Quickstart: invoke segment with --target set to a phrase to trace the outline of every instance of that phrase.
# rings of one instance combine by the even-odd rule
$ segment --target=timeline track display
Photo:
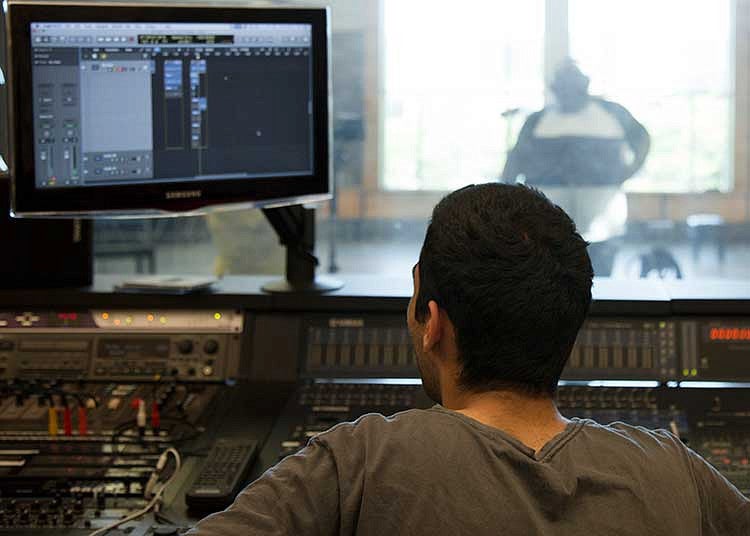
[[[277,176],[303,176],[313,173],[313,103],[311,44],[312,24],[295,24],[32,22],[30,28],[37,188],[102,186],[191,180],[267,178]]]

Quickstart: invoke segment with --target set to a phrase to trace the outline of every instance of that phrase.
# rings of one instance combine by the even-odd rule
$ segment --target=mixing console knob
[[[204,366],[202,369],[202,374],[205,376],[211,376],[213,373],[213,367],[209,366]]]
[[[182,354],[188,354],[192,353],[194,345],[192,341],[188,339],[184,339],[179,342],[177,346],[178,346],[178,351]]]
[[[216,340],[212,339],[208,339],[204,344],[204,345],[203,349],[205,353],[210,355],[214,354],[218,351],[219,347],[219,343]]]
[[[68,525],[73,524],[74,520],[73,512],[71,509],[67,509],[63,514],[63,519],[62,517],[63,524]]]

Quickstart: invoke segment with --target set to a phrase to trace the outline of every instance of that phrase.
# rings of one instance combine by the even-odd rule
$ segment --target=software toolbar
[[[309,46],[311,38],[311,26],[303,24],[246,24],[224,23],[82,23],[31,23],[31,38],[34,46],[63,47],[67,46],[92,45],[104,46],[115,45],[127,45],[133,47],[195,45],[208,45],[225,46],[242,44],[249,46]]]

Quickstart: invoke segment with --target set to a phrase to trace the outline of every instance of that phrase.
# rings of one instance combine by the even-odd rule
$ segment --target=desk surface
[[[286,311],[356,311],[364,308],[370,311],[395,312],[404,310],[412,293],[412,283],[409,277],[389,277],[364,274],[337,274],[345,284],[342,289],[323,295],[273,295],[262,292],[263,284],[278,278],[274,276],[227,276],[217,283],[211,292],[182,296],[153,293],[124,293],[114,291],[114,286],[127,276],[108,275],[96,276],[93,286],[82,288],[42,289],[0,289],[0,307],[12,309],[78,307],[90,308],[111,307],[209,308],[224,307],[245,309]],[[672,281],[650,280],[621,280],[605,278],[595,278],[591,313],[608,315],[617,314],[750,314],[750,280],[692,280]]]

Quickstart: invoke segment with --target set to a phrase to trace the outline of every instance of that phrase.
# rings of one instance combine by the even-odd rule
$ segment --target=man
[[[513,182],[523,175],[526,184],[542,188],[549,197],[569,213],[584,236],[590,240],[604,240],[622,232],[627,215],[627,205],[624,193],[620,189],[621,184],[636,173],[644,163],[650,148],[650,137],[645,128],[621,105],[589,94],[589,79],[572,60],[566,60],[556,71],[550,86],[556,102],[532,114],[525,121],[515,146],[508,156],[502,175],[504,182]]]
[[[504,180],[513,181],[520,175],[525,175],[526,183],[540,186],[552,184],[559,185],[618,186],[641,168],[649,151],[650,139],[647,131],[623,106],[589,94],[589,79],[572,60],[566,60],[556,71],[550,86],[556,102],[526,118],[516,145],[509,155],[503,173]]]
[[[591,301],[592,271],[585,244],[569,217],[537,191],[521,185],[488,184],[464,188],[447,196],[435,207],[414,275],[414,292],[406,314],[425,390],[437,405],[428,410],[410,410],[388,417],[372,414],[317,435],[299,454],[289,456],[245,489],[230,508],[201,521],[190,534],[205,536],[249,534],[336,535],[527,535],[531,534],[750,535],[750,502],[715,470],[672,435],[619,424],[604,426],[589,420],[565,419],[556,409],[552,395]]]

